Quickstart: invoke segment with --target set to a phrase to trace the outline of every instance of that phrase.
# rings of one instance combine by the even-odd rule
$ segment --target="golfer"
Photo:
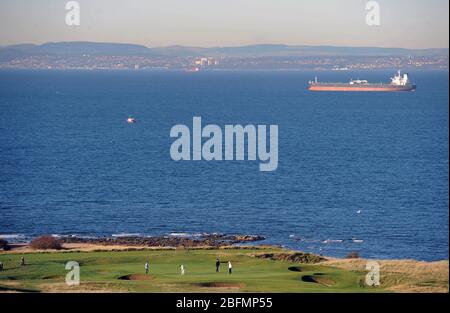
[[[216,258],[216,263],[215,264],[216,268],[216,272],[219,272],[220,262],[219,258]]]

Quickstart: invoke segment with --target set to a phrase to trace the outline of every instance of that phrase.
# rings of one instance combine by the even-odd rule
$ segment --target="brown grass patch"
[[[121,289],[118,285],[107,283],[86,282],[82,282],[77,286],[69,286],[65,283],[50,283],[40,284],[38,288],[45,293],[109,293],[128,292],[125,290]]]
[[[389,290],[397,292],[426,292],[449,293],[449,262],[445,261],[427,262],[411,260],[378,260],[380,267],[380,282],[381,286]],[[367,260],[359,259],[331,259],[322,264],[327,265],[347,270],[362,272],[368,272],[365,268]]]
[[[0,293],[13,293],[32,292],[37,292],[36,290],[27,288],[24,288],[20,282],[14,281],[3,281],[2,279],[0,286]]]

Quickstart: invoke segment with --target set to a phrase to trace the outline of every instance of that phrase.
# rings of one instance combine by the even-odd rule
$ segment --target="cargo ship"
[[[398,73],[392,78],[390,83],[370,83],[366,80],[361,80],[359,79],[355,80],[351,80],[347,83],[341,83],[319,82],[318,83],[317,76],[314,81],[309,81],[308,86],[308,90],[313,91],[348,91],[371,92],[384,92],[407,91],[413,91],[416,89],[416,85],[410,82],[408,74],[404,73],[403,76],[399,70]]]

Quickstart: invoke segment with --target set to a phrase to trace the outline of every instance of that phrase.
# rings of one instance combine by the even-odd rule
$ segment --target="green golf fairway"
[[[0,291],[35,291],[58,292],[62,291],[139,292],[289,292],[351,292],[382,291],[382,289],[364,286],[365,272],[357,272],[339,269],[328,266],[309,264],[301,264],[282,261],[256,258],[251,255],[262,251],[250,249],[221,249],[217,250],[153,250],[139,251],[35,253],[23,254],[27,265],[19,266],[21,254],[0,254],[0,261],[6,265],[0,273]],[[68,286],[65,282],[65,277],[69,271],[64,268],[67,261],[77,261],[80,265],[80,286]],[[215,260],[218,256],[222,262],[219,273],[215,273]],[[146,277],[144,266],[148,256],[150,267],[149,273]],[[233,263],[233,274],[228,274],[228,259]],[[179,267],[183,263],[186,274],[181,276]],[[281,252],[274,249],[269,252]]]

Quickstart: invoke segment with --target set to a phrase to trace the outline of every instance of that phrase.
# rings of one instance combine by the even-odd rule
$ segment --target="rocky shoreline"
[[[57,239],[63,244],[71,244],[75,243],[99,245],[105,245],[103,246],[113,245],[156,247],[182,247],[186,248],[193,247],[214,247],[214,248],[259,241],[265,240],[265,237],[257,235],[223,234],[205,234],[197,237],[166,236],[148,237],[140,237],[136,236],[87,238],[77,237],[64,237]]]

